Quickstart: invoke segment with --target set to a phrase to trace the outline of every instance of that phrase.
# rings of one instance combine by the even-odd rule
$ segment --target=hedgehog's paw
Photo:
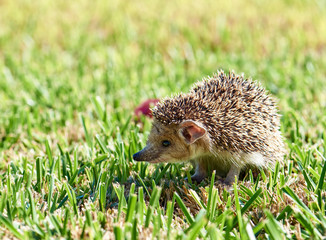
[[[222,186],[233,186],[234,180],[230,179],[223,179],[221,178],[217,180],[217,183]]]
[[[206,175],[202,174],[193,174],[195,175],[191,176],[191,180],[196,182],[199,183],[204,179],[205,179]]]
[[[206,165],[201,161],[197,161],[196,164],[196,170],[194,174],[194,175],[191,176],[191,180],[196,182],[199,183],[208,176],[206,168]]]
[[[235,179],[233,178],[234,179],[230,178],[225,178],[227,179],[221,180],[221,182],[222,184],[228,186],[232,186],[233,184]]]
[[[235,183],[235,178],[239,179],[239,173],[240,175],[241,168],[237,167],[236,165],[232,165],[226,177],[223,181],[223,184],[228,185],[233,185],[234,181]]]

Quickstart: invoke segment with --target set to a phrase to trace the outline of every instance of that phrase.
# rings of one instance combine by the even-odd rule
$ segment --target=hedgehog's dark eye
[[[162,143],[163,146],[166,147],[170,146],[171,142],[167,140],[163,140]]]

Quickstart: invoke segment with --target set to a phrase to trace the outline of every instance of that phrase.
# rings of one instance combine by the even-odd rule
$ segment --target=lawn
[[[308,239],[323,239],[326,235],[326,26],[326,2],[322,0],[307,1],[282,0],[186,1],[143,1],[96,1],[2,0],[0,6],[0,238],[37,239],[61,238],[74,239]],[[131,155],[144,147],[151,125],[151,119],[144,117],[137,121],[133,110],[146,99],[161,98],[189,90],[194,83],[219,70],[232,70],[260,82],[278,101],[283,135],[288,152],[283,163],[255,178],[251,172],[236,183],[232,191],[222,188],[214,174],[200,184],[184,181],[194,171],[190,164],[151,164],[134,162]]]

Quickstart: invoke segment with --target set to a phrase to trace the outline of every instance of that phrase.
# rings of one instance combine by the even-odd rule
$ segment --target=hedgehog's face
[[[153,163],[166,162],[181,162],[185,161],[190,160],[197,156],[200,152],[204,152],[203,146],[208,146],[201,141],[205,141],[206,129],[200,124],[190,120],[185,121],[179,124],[175,124],[165,125],[155,120],[154,120],[153,124],[152,129],[148,138],[147,145],[144,149],[137,153],[133,155],[133,159],[137,161],[145,161]]]

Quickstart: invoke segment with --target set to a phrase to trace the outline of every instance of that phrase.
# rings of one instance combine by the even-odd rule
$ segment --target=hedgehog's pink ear
[[[186,143],[191,144],[205,135],[206,131],[206,129],[199,124],[193,121],[189,120],[188,120],[181,123],[180,126],[179,132],[181,136],[185,139]]]

